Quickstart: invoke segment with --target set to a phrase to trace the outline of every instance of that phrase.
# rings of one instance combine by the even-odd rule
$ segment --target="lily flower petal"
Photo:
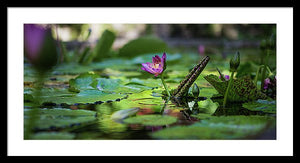
[[[143,66],[141,69],[155,75],[155,77],[156,77],[162,73],[165,69],[166,68],[165,64],[166,60],[166,54],[164,53],[162,57],[160,57],[157,55],[156,54],[153,58],[152,56],[152,63],[146,62],[148,63],[142,63],[142,67]]]

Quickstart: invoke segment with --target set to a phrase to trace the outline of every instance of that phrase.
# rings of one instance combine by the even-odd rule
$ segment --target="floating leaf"
[[[236,101],[244,101],[260,99],[266,99],[267,97],[266,95],[259,91],[253,83],[250,77],[246,76],[241,78],[235,79],[233,80],[233,84],[231,87],[231,88],[228,93],[228,100],[233,102]],[[204,77],[218,92],[224,96],[228,83],[228,81],[222,81],[215,75],[208,75]]]
[[[69,140],[74,139],[75,135],[76,134],[73,134],[65,132],[40,132],[36,134],[34,134],[32,139],[37,140]]]
[[[58,89],[43,89],[42,88],[43,94],[40,98],[40,102],[43,103],[49,103],[62,104],[64,103],[70,105],[78,103],[87,104],[94,104],[95,102],[102,101],[102,102],[119,100],[126,97],[126,95],[124,94],[113,93],[109,93],[94,89],[92,90],[83,90],[78,93],[70,92],[68,90],[64,89],[56,90]]]
[[[217,117],[213,117],[203,120],[194,124],[190,126],[180,126],[168,128],[159,131],[152,134],[153,137],[159,139],[218,139],[222,140],[227,139],[253,139],[268,127],[270,126],[274,127],[274,117],[256,116],[237,116]]]
[[[267,113],[276,113],[276,102],[274,101],[261,100],[257,100],[257,101],[245,103],[243,103],[243,107],[248,109],[252,111],[261,111]]]
[[[35,124],[34,128],[41,130],[51,129],[64,128],[71,127],[79,125],[96,120],[96,112],[87,110],[74,110],[58,108],[54,108],[56,109],[43,109],[39,110],[39,114],[34,118],[37,118],[37,122]],[[25,127],[28,122],[28,118],[30,110],[32,109],[28,109],[24,111],[25,123]]]
[[[205,99],[207,100],[199,101],[198,100],[198,105],[199,109],[202,113],[213,114],[215,112],[219,105],[217,102],[214,102],[210,99]]]
[[[171,124],[176,122],[177,120],[177,118],[170,116],[163,115],[165,116],[159,115],[155,115],[151,114],[153,115],[145,115],[133,117],[128,118],[124,120],[124,123],[133,124],[140,124],[148,126],[161,126]]]
[[[69,82],[69,91],[76,92],[80,92],[80,90],[93,89],[94,89],[93,85],[95,85],[94,83],[96,82],[96,78],[99,78],[99,75],[97,75],[91,72],[89,72],[81,74],[74,79],[70,79]]]

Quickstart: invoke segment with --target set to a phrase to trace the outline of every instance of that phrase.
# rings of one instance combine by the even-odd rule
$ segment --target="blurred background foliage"
[[[179,53],[183,55],[194,53],[200,54],[200,56],[208,55],[216,57],[221,59],[225,59],[239,50],[243,54],[250,54],[243,57],[246,60],[251,60],[258,64],[262,64],[265,56],[264,51],[260,48],[262,40],[268,40],[273,33],[276,41],[276,24],[52,24],[52,30],[53,36],[59,43],[60,58],[59,63],[66,63],[75,62],[86,66],[92,62],[99,62],[109,58],[132,58],[144,54],[162,54],[163,52],[172,53]],[[276,67],[276,57],[271,57],[268,64],[273,71]],[[276,56],[276,50],[271,55]]]

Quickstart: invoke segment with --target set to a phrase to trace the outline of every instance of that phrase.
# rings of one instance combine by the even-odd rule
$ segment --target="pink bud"
[[[204,55],[205,51],[205,46],[203,45],[199,45],[198,47],[198,51],[200,55]]]

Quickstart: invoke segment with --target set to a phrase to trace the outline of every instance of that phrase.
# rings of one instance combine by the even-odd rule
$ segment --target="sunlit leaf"
[[[165,116],[159,115],[140,115],[142,116],[131,117],[124,120],[125,123],[132,124],[141,124],[147,126],[161,126],[171,124],[176,122],[177,120],[177,118],[170,116],[163,115]]]

